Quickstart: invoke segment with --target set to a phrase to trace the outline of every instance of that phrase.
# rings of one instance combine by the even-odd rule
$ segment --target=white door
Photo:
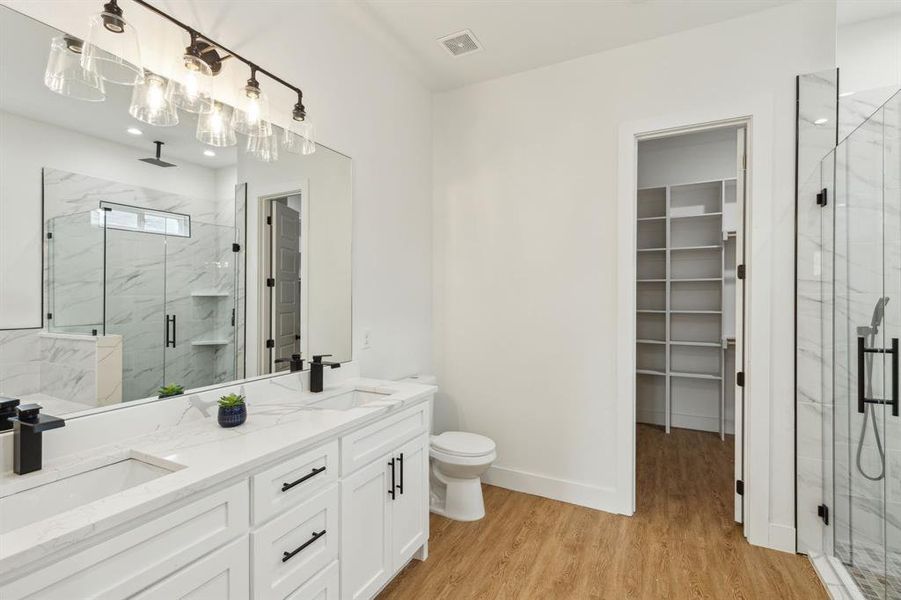
[[[342,482],[341,530],[341,597],[346,600],[371,598],[387,581],[392,572],[391,539],[391,498],[388,491],[391,486],[389,461],[391,457],[386,456],[357,471]]]
[[[734,518],[736,522],[743,523],[745,536],[748,536],[748,524],[745,518],[745,498],[749,497],[747,491],[743,495],[739,494],[739,484],[743,487],[747,484],[744,466],[744,388],[737,379],[732,383],[735,387],[734,400],[734,468],[736,485],[734,489]],[[746,129],[739,129],[737,133],[737,153],[738,157],[736,189],[736,213],[735,217],[736,229],[736,265],[745,271],[746,278],[744,237],[746,189],[747,185]],[[744,377],[744,302],[745,278],[737,276],[735,282],[735,371]]]
[[[426,437],[421,436],[401,446],[394,454],[396,476],[395,499],[391,502],[392,510],[392,559],[394,572],[398,571],[428,539],[428,457]]]

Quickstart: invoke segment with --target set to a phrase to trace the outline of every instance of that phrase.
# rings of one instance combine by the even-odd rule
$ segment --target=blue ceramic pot
[[[218,412],[218,422],[221,427],[226,428],[239,426],[245,422],[247,417],[246,404],[241,404],[241,405],[230,407],[219,407]]]

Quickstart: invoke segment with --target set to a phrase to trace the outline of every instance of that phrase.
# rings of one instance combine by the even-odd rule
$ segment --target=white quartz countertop
[[[266,464],[291,455],[391,413],[424,401],[434,393],[436,387],[408,382],[394,382],[366,379],[350,379],[316,394],[283,388],[274,380],[264,393],[247,394],[248,419],[246,423],[236,428],[222,428],[217,424],[215,403],[209,406],[209,417],[162,429],[126,441],[99,447],[45,463],[41,471],[22,476],[9,472],[0,475],[0,496],[4,497],[127,458],[151,461],[156,458],[184,467],[156,479],[0,535],[0,578],[101,532],[118,527],[161,507],[238,477]],[[346,410],[315,409],[309,405],[314,402],[355,389],[389,394],[382,400]]]

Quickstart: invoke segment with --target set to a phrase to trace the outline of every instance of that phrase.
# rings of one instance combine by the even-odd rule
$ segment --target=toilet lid
[[[436,449],[447,453],[462,456],[481,456],[489,454],[495,450],[495,443],[490,438],[473,433],[449,431],[433,437],[430,444]]]

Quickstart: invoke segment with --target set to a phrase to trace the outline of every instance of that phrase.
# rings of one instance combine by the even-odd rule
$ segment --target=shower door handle
[[[176,315],[166,315],[166,328],[165,347],[176,347]],[[171,326],[171,337],[170,334],[170,324]]]
[[[892,338],[892,344],[890,349],[882,348],[866,348],[864,336],[858,336],[858,379],[857,383],[858,393],[858,412],[863,414],[866,404],[891,405],[893,416],[899,416],[899,338]],[[866,353],[879,354],[891,354],[892,372],[891,399],[866,398],[866,364],[865,357]]]

